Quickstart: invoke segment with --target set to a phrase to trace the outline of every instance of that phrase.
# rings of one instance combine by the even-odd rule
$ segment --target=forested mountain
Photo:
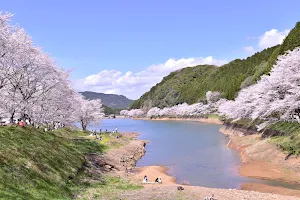
[[[233,99],[239,89],[245,85],[250,84],[252,81],[251,77],[264,68],[269,58],[277,47],[272,47],[254,55],[244,60],[237,59],[227,64],[220,67],[209,65],[201,65],[194,67],[188,67],[171,73],[167,76],[159,83],[132,104],[132,108],[153,107],[167,107],[186,102],[186,103],[191,104],[205,99],[205,95],[207,91],[218,91],[222,93],[222,96],[228,99]]]
[[[278,55],[282,55],[285,51],[294,49],[296,47],[300,46],[300,23],[298,22],[293,30],[291,31],[282,44],[261,51],[246,59],[237,59],[220,67],[209,65],[201,65],[193,67],[188,67],[171,73],[167,76],[159,83],[150,89],[150,91],[141,96],[141,98],[133,102],[131,108],[144,108],[149,109],[152,107],[157,107],[161,108],[176,105],[185,102],[189,104],[205,101],[205,95],[207,91],[217,91],[221,93],[222,97],[231,100],[235,98],[239,90],[255,83],[264,74],[268,74],[277,59]]]
[[[93,99],[101,99],[103,104],[108,107],[113,108],[117,108],[121,109],[122,108],[128,108],[133,101],[134,100],[129,99],[126,97],[122,95],[108,94],[86,91],[84,92],[80,92],[82,95],[88,99],[92,100]]]

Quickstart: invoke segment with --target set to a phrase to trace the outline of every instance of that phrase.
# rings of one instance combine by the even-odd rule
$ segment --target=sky
[[[23,27],[32,38],[35,45],[40,47],[53,57],[59,67],[71,70],[71,76],[73,87],[78,91],[91,91],[124,95],[132,99],[137,99],[171,72],[189,66],[193,66],[201,64],[211,64],[220,66],[236,58],[245,58],[265,48],[280,44],[288,33],[300,18],[300,0],[279,1],[269,0],[253,0],[249,1],[233,0],[186,0],[182,1],[170,0],[89,0],[85,1],[73,0],[8,0],[0,0],[0,9],[2,13],[7,11],[15,15],[10,23]]]

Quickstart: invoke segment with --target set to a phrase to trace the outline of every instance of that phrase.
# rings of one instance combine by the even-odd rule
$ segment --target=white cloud
[[[228,62],[224,60],[216,60],[211,56],[204,58],[201,57],[197,58],[182,58],[177,60],[172,58],[167,60],[165,63],[153,65],[147,68],[143,71],[136,73],[129,71],[125,73],[115,70],[103,70],[97,74],[93,74],[83,79],[74,81],[75,88],[79,91],[91,91],[107,93],[116,94],[121,94],[133,99],[139,98],[143,93],[147,91],[153,86],[157,83],[161,81],[163,77],[167,75],[171,72],[181,69],[185,67],[198,65],[203,64],[208,64],[220,66]]]
[[[251,55],[255,53],[255,48],[254,50],[253,46],[247,46],[243,48],[245,53],[249,55]]]
[[[252,55],[256,52],[260,51],[266,48],[274,46],[282,43],[286,36],[289,34],[290,30],[286,29],[287,30],[280,31],[276,29],[272,29],[268,31],[266,31],[263,35],[256,37],[258,36],[249,36],[245,38],[248,40],[254,40],[258,41],[257,45],[255,44],[254,46],[256,47],[251,46],[247,46],[243,47],[244,52],[248,55],[246,56]]]
[[[284,39],[288,34],[290,30],[285,30],[281,32],[276,29],[272,29],[268,31],[267,31],[259,38],[259,42],[258,44],[259,48],[263,49],[266,48],[274,46],[282,43]]]

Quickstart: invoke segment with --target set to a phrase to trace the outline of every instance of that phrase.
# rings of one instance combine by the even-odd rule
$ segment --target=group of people
[[[103,137],[102,139],[102,129],[100,129],[100,137],[98,137],[98,134],[96,130],[93,130],[91,134],[89,135],[91,136],[95,136],[95,139],[98,140],[102,141]],[[110,136],[112,136],[113,133],[118,133],[118,128],[116,127],[114,131],[110,132]],[[119,136],[118,135],[115,136],[118,140]],[[105,133],[108,133],[108,130],[106,129]]]
[[[157,183],[162,184],[162,180],[159,176],[159,178],[156,178],[154,183]],[[147,176],[145,174],[143,181],[143,183],[149,183],[148,180]]]

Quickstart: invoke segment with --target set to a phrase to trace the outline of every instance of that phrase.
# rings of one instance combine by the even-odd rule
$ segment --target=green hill
[[[292,50],[296,47],[300,46],[300,23],[299,21],[291,31],[282,44],[266,49],[251,56],[246,59],[237,59],[220,67],[208,65],[201,65],[193,67],[188,67],[171,73],[160,82],[153,87],[140,98],[132,103],[131,108],[143,108],[158,107],[160,108],[167,107],[186,102],[186,103],[190,104],[205,100],[205,95],[207,91],[220,91],[223,97],[231,100],[235,98],[240,89],[255,83],[259,79],[261,75],[269,73],[272,67],[276,62],[278,56],[283,54],[288,50]]]
[[[184,102],[191,104],[205,99],[205,95],[207,91],[218,91],[222,93],[222,96],[228,99],[234,99],[236,93],[240,90],[241,86],[245,86],[252,83],[252,76],[256,73],[260,71],[265,67],[268,60],[277,46],[265,50],[243,60],[237,59],[227,64],[220,67],[209,65],[201,65],[194,67],[188,67],[171,73],[167,76],[159,83],[153,87],[139,99],[133,102],[131,108],[152,107],[161,107],[172,106]]]
[[[93,99],[101,99],[103,104],[107,107],[120,109],[127,108],[128,108],[133,101],[134,100],[129,99],[126,97],[122,95],[108,94],[86,91],[84,92],[80,92],[82,95],[88,99],[92,100]]]

